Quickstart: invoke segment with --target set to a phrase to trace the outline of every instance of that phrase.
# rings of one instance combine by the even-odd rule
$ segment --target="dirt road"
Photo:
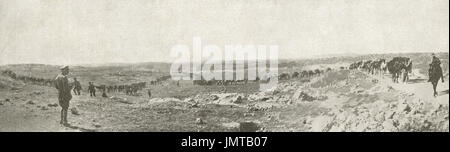
[[[407,94],[416,96],[418,98],[424,101],[431,102],[435,102],[448,105],[449,103],[449,92],[448,94],[449,89],[449,85],[448,78],[442,83],[440,79],[439,83],[437,87],[438,95],[439,96],[435,97],[433,95],[433,91],[432,86],[430,82],[427,82],[427,76],[420,74],[418,69],[414,69],[410,77],[410,80],[406,83],[401,82],[399,83],[393,83],[391,77],[390,79],[391,74],[386,74],[382,76],[367,75],[378,80],[379,80],[380,84],[386,86],[386,87],[390,86],[394,88],[395,89]]]

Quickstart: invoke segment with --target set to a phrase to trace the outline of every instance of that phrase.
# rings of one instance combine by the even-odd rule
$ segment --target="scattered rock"
[[[353,93],[358,93],[359,94],[364,92],[364,90],[362,89],[356,89],[358,90],[354,90]]]
[[[384,119],[393,119],[393,117],[395,114],[395,112],[393,111],[389,111],[385,113],[385,117],[387,117]]]
[[[26,103],[29,104],[34,105],[36,103],[34,101],[30,100]]]
[[[403,103],[399,105],[398,108],[397,112],[404,112],[409,113],[411,111],[411,107],[406,103]]]
[[[75,115],[80,115],[80,114],[77,108],[76,107],[72,107],[74,108],[71,108],[71,113]]]
[[[242,96],[237,96],[233,101],[232,99],[232,103],[234,103],[238,104],[242,103]]]
[[[198,103],[192,103],[194,104],[190,104],[189,107],[190,108],[198,108],[199,107]]]
[[[43,106],[42,105],[41,110],[47,110],[49,109],[45,106]]]
[[[246,113],[245,112],[244,117],[252,117],[256,115],[253,113]]]
[[[94,127],[98,128],[103,127],[99,124],[94,124]]]
[[[8,98],[5,99],[6,102],[10,102],[10,99]]]
[[[300,99],[302,101],[308,101],[310,102],[316,100],[326,100],[327,98],[327,96],[314,96],[307,93],[303,91],[299,91],[301,92],[298,92],[293,95],[293,99],[295,100]]]
[[[227,129],[227,130],[236,132],[240,130],[240,123],[235,122],[231,122],[229,123],[224,123],[221,125]]]
[[[387,86],[388,90],[386,91],[390,92],[396,90],[391,86]]]
[[[255,132],[259,130],[261,128],[259,128],[257,123],[254,122],[250,122],[246,121],[248,122],[243,122],[239,123],[239,131],[242,132]]]
[[[132,104],[132,102],[128,101],[127,102],[127,98],[123,98],[111,96],[110,99],[117,102],[128,104]]]
[[[211,95],[210,97],[210,101],[211,100],[213,101],[218,99],[220,98],[216,95]]]
[[[35,92],[30,93],[33,95],[39,95],[44,94],[44,92],[40,92],[35,91]]]
[[[200,124],[198,125],[202,124],[205,124],[201,118],[196,118],[196,124]]]
[[[57,107],[59,105],[56,103],[52,103],[54,104],[49,104],[46,106],[51,107]]]

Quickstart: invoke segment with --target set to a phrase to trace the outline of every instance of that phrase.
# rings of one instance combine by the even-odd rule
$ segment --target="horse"
[[[410,59],[405,57],[394,57],[392,60],[387,63],[388,72],[392,74],[392,78],[394,83],[398,83],[398,80],[403,71],[408,72],[412,71],[412,63]],[[405,79],[406,82],[407,75],[404,77]]]

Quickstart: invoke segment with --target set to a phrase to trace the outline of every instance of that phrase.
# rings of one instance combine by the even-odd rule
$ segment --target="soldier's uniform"
[[[65,76],[61,74],[60,74],[56,77],[55,82],[55,86],[58,91],[58,98],[60,106],[64,109],[68,109],[69,105],[69,102],[72,98],[71,91],[71,87],[69,86],[69,82],[67,76]]]
[[[59,104],[62,108],[61,113],[61,121],[60,123],[65,125],[68,124],[67,121],[67,112],[69,107],[69,103],[72,98],[71,92],[72,88],[69,83],[68,79],[66,75],[68,74],[68,66],[64,66],[61,68],[62,72],[62,73],[58,75],[55,79],[55,86],[58,91],[58,98]],[[62,74],[65,73],[67,74]]]
[[[441,63],[440,59],[438,57],[434,56],[433,56],[431,65],[432,64],[434,66],[440,65]]]
[[[80,82],[76,80],[74,80],[74,91],[75,95],[81,95],[80,89],[81,91],[82,89]]]
[[[440,59],[439,58],[434,55],[436,54],[432,54],[432,60],[430,65],[429,63],[430,68],[429,66],[429,70],[428,72],[429,78],[428,82],[431,82],[431,73],[434,69],[435,68],[441,69],[440,65],[441,63]]]
[[[91,83],[90,82],[88,89],[91,97],[94,96],[94,97],[97,95],[95,94],[96,92],[95,86]]]

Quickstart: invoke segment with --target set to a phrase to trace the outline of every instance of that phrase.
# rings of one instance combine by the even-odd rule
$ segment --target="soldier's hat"
[[[63,66],[62,67],[61,65],[60,70],[64,70],[69,68],[69,66],[65,65]]]

